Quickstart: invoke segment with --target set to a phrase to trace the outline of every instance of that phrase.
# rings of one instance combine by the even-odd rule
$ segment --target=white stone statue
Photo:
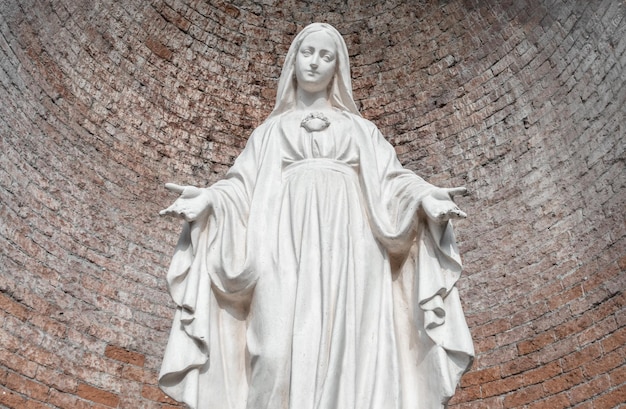
[[[465,215],[451,199],[466,188],[436,188],[400,165],[394,150],[373,124],[360,116],[352,97],[348,53],[343,38],[332,26],[315,22],[298,34],[289,49],[279,82],[276,105],[268,119],[253,132],[245,148],[224,179],[207,188],[169,184],[165,186],[181,196],[160,214],[181,216],[186,221],[167,276],[168,286],[177,308],[159,379],[160,386],[168,395],[197,409],[429,409],[445,407],[463,374],[471,364],[474,350],[455,285],[462,267],[450,220]]]

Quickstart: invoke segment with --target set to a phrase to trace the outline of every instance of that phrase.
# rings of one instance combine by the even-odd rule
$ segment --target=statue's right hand
[[[169,207],[159,212],[160,215],[171,215],[183,218],[189,222],[196,220],[202,213],[208,209],[211,205],[208,189],[203,189],[193,186],[183,186],[171,183],[166,183],[165,186],[170,191],[180,194],[179,198]]]

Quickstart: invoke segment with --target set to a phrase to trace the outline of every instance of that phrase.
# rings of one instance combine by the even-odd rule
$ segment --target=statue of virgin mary
[[[177,307],[159,378],[160,387],[173,398],[197,409],[443,409],[473,358],[473,346],[455,285],[462,269],[450,219],[466,216],[452,200],[453,195],[465,193],[465,188],[438,188],[401,166],[393,149],[374,124],[361,117],[353,100],[347,48],[339,32],[328,24],[314,23],[302,30],[292,43],[284,63],[273,113],[251,134],[248,143],[224,179],[207,188],[169,184],[167,188],[181,195],[172,205],[160,213],[183,217],[184,225],[167,277],[168,287]]]

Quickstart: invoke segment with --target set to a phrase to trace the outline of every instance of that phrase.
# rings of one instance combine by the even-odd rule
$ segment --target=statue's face
[[[319,31],[310,34],[302,41],[296,58],[295,69],[298,87],[308,92],[315,93],[326,90],[332,80],[335,73],[337,54],[337,48],[331,36],[323,31]]]

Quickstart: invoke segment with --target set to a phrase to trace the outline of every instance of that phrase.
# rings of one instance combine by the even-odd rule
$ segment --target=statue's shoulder
[[[263,144],[266,139],[268,139],[272,131],[277,123],[277,117],[269,117],[263,122],[254,129],[252,133],[248,139],[248,144],[252,143],[260,145]]]
[[[343,115],[350,119],[351,121],[362,128],[367,131],[377,131],[378,129],[376,125],[374,123],[367,119],[359,115],[349,112],[343,112]]]
[[[344,115],[349,118],[354,127],[359,129],[361,131],[357,133],[364,138],[364,141],[369,141],[373,139],[375,140],[381,136],[380,130],[378,128],[374,123],[367,119],[362,117],[362,116],[347,112],[345,112]]]
[[[267,133],[267,130],[272,127],[272,123],[274,123],[276,119],[272,118],[267,118],[266,120],[256,127],[252,133],[251,137],[257,137],[257,138]]]

